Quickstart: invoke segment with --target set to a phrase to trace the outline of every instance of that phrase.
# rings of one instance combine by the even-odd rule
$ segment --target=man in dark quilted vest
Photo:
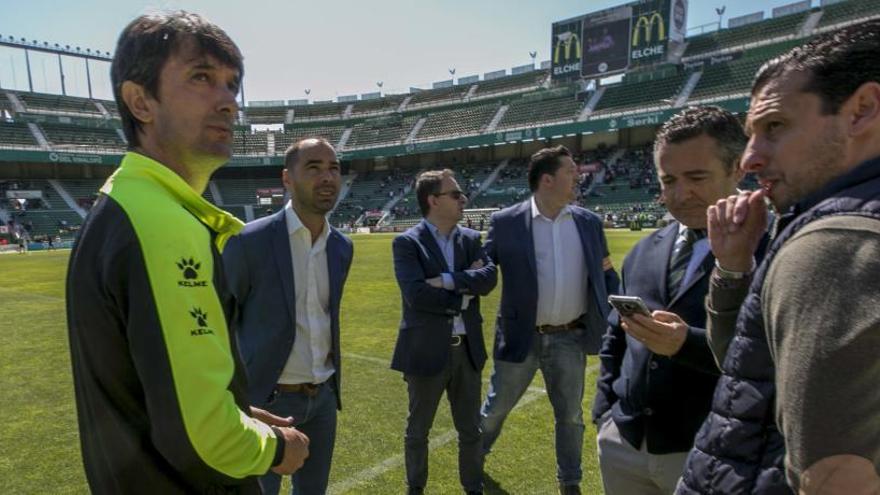
[[[724,199],[708,209],[710,245],[717,261],[707,302],[710,339],[723,364],[711,411],[698,434],[677,490],[678,494],[871,494],[880,493],[880,358],[880,176],[880,20],[872,20],[825,34],[763,65],[754,80],[746,128],[750,138],[741,166],[757,176],[761,190]],[[752,255],[766,223],[765,197],[779,214],[770,247],[761,265],[755,268]],[[717,344],[730,341],[726,351]]]

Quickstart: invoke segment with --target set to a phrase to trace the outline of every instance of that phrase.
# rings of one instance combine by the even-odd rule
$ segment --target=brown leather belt
[[[309,397],[313,397],[317,395],[322,384],[302,383],[297,384],[277,384],[276,388],[279,392],[290,393],[303,393]]]
[[[570,331],[581,328],[581,317],[578,318],[570,322],[560,325],[541,325],[536,327],[537,333],[542,334],[552,334]]]

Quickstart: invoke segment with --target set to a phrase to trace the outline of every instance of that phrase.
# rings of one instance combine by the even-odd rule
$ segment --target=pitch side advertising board
[[[670,52],[674,45],[684,43],[686,31],[688,0],[639,0],[615,7],[554,23],[552,27],[551,52],[552,76],[558,80],[602,77],[626,71],[628,68],[667,62],[670,58]]]

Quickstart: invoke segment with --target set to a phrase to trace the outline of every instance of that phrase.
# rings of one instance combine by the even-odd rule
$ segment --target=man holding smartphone
[[[747,140],[742,127],[732,114],[717,107],[688,108],[670,119],[658,133],[654,145],[654,158],[661,187],[661,197],[676,221],[641,240],[628,255],[623,263],[621,293],[634,298],[615,301],[600,355],[601,366],[592,418],[598,429],[599,462],[606,494],[667,494],[673,492],[697,430],[706,417],[719,372],[707,341],[704,301],[714,260],[705,237],[707,207],[735,192],[742,173],[737,166]],[[637,310],[641,301],[654,313],[647,315]]]

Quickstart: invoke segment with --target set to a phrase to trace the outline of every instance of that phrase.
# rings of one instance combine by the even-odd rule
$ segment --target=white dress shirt
[[[279,379],[279,383],[287,384],[310,383],[322,383],[332,376],[335,370],[330,356],[331,348],[331,320],[329,306],[329,280],[326,251],[326,244],[329,232],[329,224],[325,221],[323,232],[314,244],[309,230],[302,223],[289,201],[285,206],[285,214],[293,269],[296,319],[296,334],[293,349]]]
[[[561,325],[571,322],[586,312],[588,279],[582,244],[570,206],[564,207],[553,221],[541,214],[533,196],[531,200],[532,232],[535,253],[538,288],[538,296],[536,325]]]
[[[429,229],[438,245],[444,257],[444,261],[449,271],[441,274],[444,289],[451,291],[455,290],[454,281],[452,275],[454,271],[455,262],[454,257],[454,246],[458,235],[460,235],[458,226],[454,227],[447,236],[443,236],[435,225],[425,219],[425,223]],[[453,318],[453,335],[466,335],[466,328],[460,314]],[[469,295],[463,295],[461,310],[467,309],[470,299],[473,297]]]

